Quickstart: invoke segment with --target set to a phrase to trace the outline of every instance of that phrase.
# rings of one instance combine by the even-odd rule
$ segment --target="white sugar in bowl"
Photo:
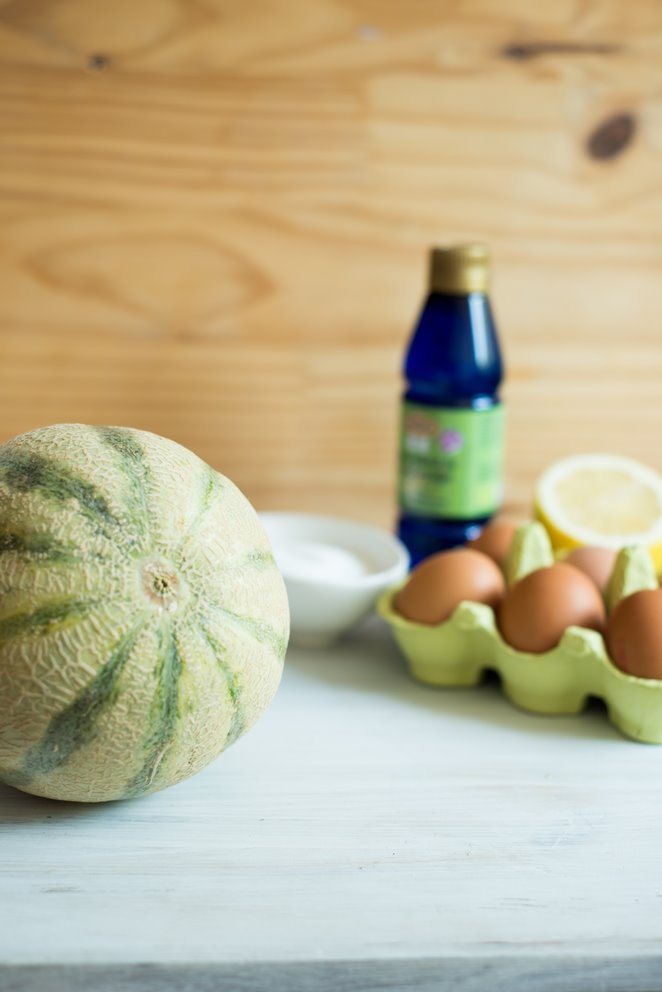
[[[408,572],[409,558],[406,548],[395,536],[378,528],[353,520],[303,513],[267,512],[259,514],[271,541],[276,561],[286,584],[290,606],[292,643],[301,647],[326,647],[349,631],[368,614],[383,591],[402,581]]]

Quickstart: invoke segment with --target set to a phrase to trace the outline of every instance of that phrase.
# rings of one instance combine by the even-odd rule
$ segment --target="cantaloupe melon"
[[[199,771],[254,723],[273,697],[280,679],[290,626],[286,592],[259,517],[236,486],[182,446],[154,434],[126,428],[55,425],[21,435],[0,447],[0,780],[27,792],[58,799],[91,802],[138,796],[169,786]]]

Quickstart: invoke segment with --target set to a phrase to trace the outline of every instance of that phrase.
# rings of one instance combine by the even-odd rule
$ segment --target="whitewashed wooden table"
[[[283,684],[270,711],[252,732],[196,779],[147,799],[90,808],[34,799],[0,787],[0,989],[4,992],[144,992],[240,990],[355,992],[376,989],[470,992],[494,989],[649,992],[662,989],[662,749],[624,740],[597,707],[576,718],[540,718],[517,712],[492,684],[475,690],[433,691],[410,682],[388,632],[373,621],[348,643],[320,654],[290,651]]]

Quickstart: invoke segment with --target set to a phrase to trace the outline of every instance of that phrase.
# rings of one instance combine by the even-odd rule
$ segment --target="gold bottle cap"
[[[434,247],[430,253],[430,291],[451,294],[466,294],[472,292],[487,292],[490,284],[490,253],[486,245],[478,243]]]

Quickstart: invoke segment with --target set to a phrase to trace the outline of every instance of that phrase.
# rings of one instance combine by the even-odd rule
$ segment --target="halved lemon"
[[[606,454],[586,454],[567,457],[551,465],[538,480],[535,492],[535,513],[546,527],[555,548],[565,550],[584,545],[596,545],[616,549],[639,543],[649,549],[657,571],[662,571],[662,476],[647,466],[628,458]]]

